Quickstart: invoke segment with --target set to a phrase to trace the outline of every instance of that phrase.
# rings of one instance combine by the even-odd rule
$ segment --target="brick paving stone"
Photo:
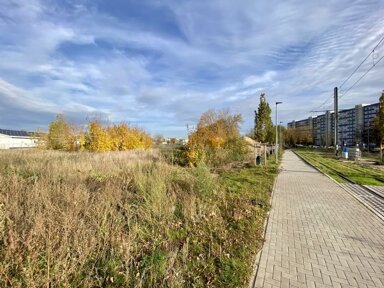
[[[272,205],[265,237],[265,241],[260,260],[254,287],[384,287],[384,222],[380,219],[334,182],[305,163],[291,151],[285,151],[282,162],[282,170],[277,178],[272,201]]]

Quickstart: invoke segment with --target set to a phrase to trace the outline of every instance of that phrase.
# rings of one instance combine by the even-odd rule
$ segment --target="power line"
[[[363,60],[354,70],[342,83],[339,87],[339,88],[341,92],[341,89],[352,77],[360,68],[373,53],[373,56],[376,50],[384,40],[384,34],[383,36],[375,46],[372,50]],[[384,57],[383,55],[376,63],[374,62],[372,66],[351,86],[347,90],[339,99],[343,97],[369,73],[369,71],[373,69]],[[331,94],[318,108],[317,110],[321,110],[319,109],[324,106],[329,100],[333,98],[334,94]]]
[[[355,83],[347,89],[345,93],[338,98],[341,99],[343,97],[356,85],[373,69],[384,57],[384,54],[380,59],[369,68]]]
[[[340,91],[344,85],[358,70],[365,62],[375,51],[378,46],[384,41],[384,36],[383,36],[376,46],[373,49],[363,60],[355,69],[343,82],[339,87]]]
[[[333,96],[333,94],[329,96],[318,108],[319,109],[325,105]]]

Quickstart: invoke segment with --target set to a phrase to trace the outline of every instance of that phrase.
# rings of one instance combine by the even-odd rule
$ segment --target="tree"
[[[125,123],[117,124],[110,126],[103,126],[100,122],[96,121],[89,122],[88,128],[87,143],[86,148],[91,151],[97,152],[116,151],[124,151],[132,149],[147,149],[152,147],[152,140],[149,134],[142,130],[136,127],[132,127]]]
[[[50,123],[46,140],[46,145],[48,149],[61,150],[65,150],[69,151],[75,149],[75,142],[76,140],[73,129],[69,123],[66,120],[63,114],[59,114],[56,116],[56,120]]]
[[[375,135],[379,145],[380,149],[380,161],[383,162],[384,134],[384,89],[379,100],[379,111],[376,117],[375,118],[374,123]]]
[[[153,144],[152,139],[149,134],[139,128],[135,127],[130,127],[126,124],[122,124],[126,132],[124,136],[123,146],[121,150],[138,149],[148,149],[153,146],[151,145]]]
[[[42,141],[48,149],[52,149],[70,151],[81,151],[86,150],[94,152],[119,151],[123,151],[131,149],[147,149],[152,147],[152,139],[148,133],[139,128],[130,126],[124,123],[107,126],[102,124],[101,121],[93,120],[88,123],[88,127],[85,132],[82,127],[70,124],[65,120],[64,116],[60,114],[56,116],[56,120],[49,124],[49,131]],[[43,136],[34,136],[39,139]]]
[[[285,137],[285,142],[291,146],[295,146],[298,141],[299,135],[297,128],[289,128],[286,130]]]
[[[306,145],[313,144],[313,136],[311,132],[311,130],[309,126],[303,126],[301,127],[297,127],[296,130],[297,135],[297,139],[300,144],[304,144]]]
[[[287,131],[286,127],[285,127],[282,125],[278,125],[279,141],[279,142],[282,148],[283,147],[285,146],[285,142]]]
[[[245,155],[245,144],[239,133],[240,125],[242,118],[240,114],[232,115],[227,111],[224,110],[220,111],[209,110],[202,115],[195,131],[189,134],[189,139],[187,149],[187,156],[191,165],[195,165],[201,162],[205,162],[208,164],[217,165],[224,164],[231,161],[238,160]]]
[[[113,145],[112,140],[109,134],[99,121],[93,121],[88,123],[88,131],[86,145],[87,150],[89,150],[93,152],[104,152],[112,150]]]
[[[272,121],[271,116],[271,109],[268,103],[265,98],[265,94],[263,92],[260,96],[260,102],[258,108],[257,113],[255,113],[255,117],[256,117],[255,121],[254,136],[255,140],[262,142],[273,142],[274,133]]]

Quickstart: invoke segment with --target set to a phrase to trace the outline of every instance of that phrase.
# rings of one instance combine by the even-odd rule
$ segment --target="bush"
[[[187,157],[191,166],[195,166],[200,164],[205,163],[211,166],[220,166],[235,161],[241,161],[246,157],[247,151],[246,144],[239,132],[239,126],[242,120],[240,115],[231,115],[226,111],[220,111],[216,112],[211,110],[202,115],[195,131],[189,134],[189,141],[187,147]]]

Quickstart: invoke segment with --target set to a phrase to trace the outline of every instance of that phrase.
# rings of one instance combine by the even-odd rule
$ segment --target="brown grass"
[[[205,167],[190,169],[171,166],[161,161],[156,151],[117,152],[101,154],[42,151],[0,151],[0,287],[195,287],[220,286],[236,274],[236,266],[232,262],[241,260],[253,253],[260,238],[262,224],[267,205],[250,202],[251,194],[238,194],[229,195],[220,182],[220,178],[213,177]],[[236,251],[244,244],[231,241],[243,235],[256,245],[236,256]],[[230,286],[247,283],[248,279],[236,279]],[[242,268],[245,272],[237,277],[246,277],[250,272],[248,268]],[[271,185],[267,186],[260,193],[267,193]],[[268,196],[263,201],[268,202]]]

